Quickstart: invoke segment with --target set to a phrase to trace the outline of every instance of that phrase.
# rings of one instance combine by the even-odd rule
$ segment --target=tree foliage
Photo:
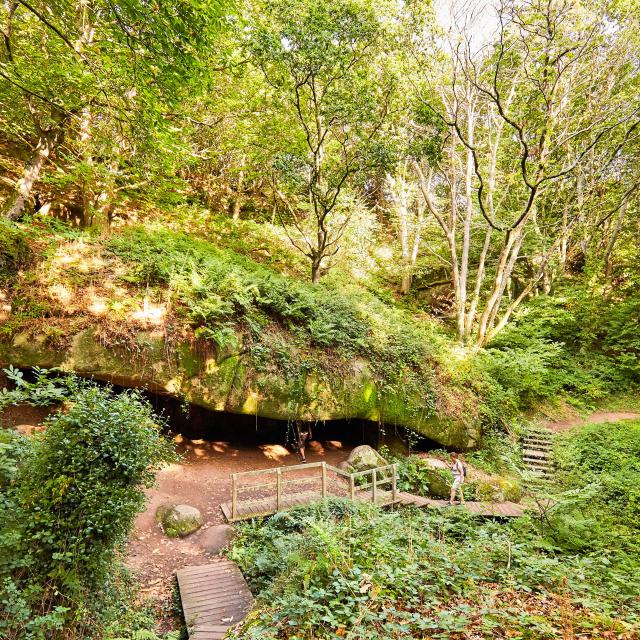
[[[14,458],[13,468],[5,472],[2,495],[3,507],[0,517],[0,566],[4,591],[0,613],[0,627],[8,638],[34,638],[55,637],[54,631],[61,628],[81,635],[102,622],[102,605],[115,577],[118,550],[127,538],[135,517],[145,504],[143,489],[152,483],[158,465],[173,458],[170,445],[159,432],[158,419],[153,415],[150,405],[135,391],[112,396],[111,391],[92,384],[76,383],[71,404],[67,411],[53,414],[47,419],[46,431],[29,444],[20,439],[9,443],[9,456]]]

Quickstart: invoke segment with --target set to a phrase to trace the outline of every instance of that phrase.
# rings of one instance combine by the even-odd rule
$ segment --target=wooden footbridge
[[[448,500],[437,500],[399,491],[397,487],[397,468],[395,464],[383,466],[354,473],[350,473],[322,462],[313,463],[236,473],[231,476],[231,501],[220,505],[225,518],[230,522],[270,515],[299,506],[310,504],[332,496],[346,498],[379,506],[402,505],[432,508],[440,508],[449,506]],[[521,517],[524,513],[523,506],[510,502],[482,502],[468,501],[463,507],[472,514],[487,517]]]
[[[383,466],[354,473],[350,473],[322,462],[318,462],[237,473],[231,475],[231,502],[220,505],[225,518],[230,522],[257,517],[271,515],[277,512],[319,501],[329,497],[341,497],[383,506],[394,504],[401,502],[397,488],[397,468],[395,464]]]
[[[239,568],[235,563],[222,557],[207,565],[186,567],[176,572],[186,626],[191,640],[219,640],[225,637],[228,629],[244,619],[253,605],[253,597]]]

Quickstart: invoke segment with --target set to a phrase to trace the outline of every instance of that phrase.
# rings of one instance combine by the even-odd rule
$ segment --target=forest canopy
[[[455,12],[443,28],[429,2],[280,0],[180,2],[175,8],[162,3],[65,0],[57,3],[11,1],[2,5],[3,45],[0,52],[1,133],[4,153],[3,216],[10,221],[35,212],[63,215],[82,225],[103,228],[168,208],[204,206],[227,215],[281,226],[292,248],[303,256],[314,284],[338,264],[375,271],[400,295],[435,292],[461,343],[484,345],[501,332],[523,301],[590,267],[610,285],[628,277],[623,251],[637,231],[638,151],[638,15],[631,2],[505,1]]]

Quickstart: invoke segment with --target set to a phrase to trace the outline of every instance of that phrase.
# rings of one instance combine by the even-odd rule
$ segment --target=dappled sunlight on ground
[[[166,314],[166,306],[163,304],[155,304],[151,302],[145,296],[142,308],[137,309],[129,314],[129,319],[139,324],[154,325],[161,325],[164,321]]]
[[[242,442],[191,440],[182,435],[174,435],[173,440],[182,458],[179,463],[169,464],[158,471],[156,485],[147,490],[147,509],[136,518],[135,529],[130,538],[127,556],[128,566],[134,570],[148,594],[169,596],[171,579],[176,569],[189,564],[204,564],[211,561],[206,541],[210,528],[225,522],[219,504],[229,501],[231,496],[231,474],[283,465],[296,465],[297,460],[294,454],[280,444],[266,443],[252,445]],[[199,508],[206,522],[201,530],[184,539],[173,540],[164,536],[156,521],[156,509],[163,504],[187,504]],[[334,467],[347,458],[350,448],[337,441],[321,442],[311,441],[307,456],[309,462],[325,461]]]
[[[69,288],[63,284],[58,283],[53,285],[49,288],[49,292],[52,297],[58,300],[61,304],[67,305],[71,300],[73,296],[73,291]]]
[[[259,446],[259,448],[263,453],[266,458],[273,460],[277,462],[281,462],[285,458],[291,455],[291,454],[286,448],[281,445],[268,444],[264,444]]]
[[[171,463],[173,464],[168,464],[162,467],[161,473],[164,476],[180,475],[182,472],[182,465],[177,463]]]
[[[105,299],[98,296],[94,296],[92,301],[88,308],[89,312],[95,315],[103,315],[107,310],[107,303]]]

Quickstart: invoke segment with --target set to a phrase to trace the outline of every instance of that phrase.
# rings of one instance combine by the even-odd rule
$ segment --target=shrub
[[[631,629],[637,620],[640,585],[629,566],[608,566],[606,560],[566,555],[550,549],[532,530],[531,521],[509,526],[475,520],[455,509],[443,514],[413,509],[385,512],[372,506],[332,500],[319,505],[280,514],[267,520],[241,525],[229,555],[239,563],[257,597],[256,608],[234,637],[246,639],[356,638],[383,639],[418,637],[556,637],[569,614],[576,633],[599,634],[611,628]],[[618,596],[617,580],[628,580],[623,598]],[[546,630],[542,635],[532,635],[532,628]]]
[[[625,549],[636,553],[640,552],[638,541],[640,530],[640,421],[623,421],[618,423],[588,424],[559,438],[554,451],[560,480],[571,496],[558,512],[554,525],[559,539],[577,548]]]
[[[0,614],[0,628],[11,637],[40,638],[45,631],[29,631],[32,621],[39,615],[63,617],[66,630],[79,632],[100,625],[103,598],[109,591],[116,563],[116,551],[126,540],[136,514],[143,508],[145,500],[143,489],[152,483],[157,466],[173,457],[170,445],[162,436],[150,405],[135,391],[112,396],[111,390],[77,382],[68,412],[48,416],[46,431],[35,438],[6,492],[6,498],[12,501],[13,508],[0,512],[0,573],[12,586],[14,597],[4,601]],[[17,605],[24,614],[15,616]]]
[[[33,367],[34,381],[30,382],[25,378],[23,372],[9,365],[9,368],[2,370],[6,377],[15,386],[11,390],[4,388],[0,391],[0,410],[8,406],[24,403],[33,406],[47,406],[61,402],[67,398],[74,384],[73,378],[67,376],[63,377],[57,377],[56,370],[49,370],[38,367]]]
[[[16,272],[27,263],[31,255],[31,251],[27,243],[25,233],[12,223],[0,218],[0,284],[15,276]]]

